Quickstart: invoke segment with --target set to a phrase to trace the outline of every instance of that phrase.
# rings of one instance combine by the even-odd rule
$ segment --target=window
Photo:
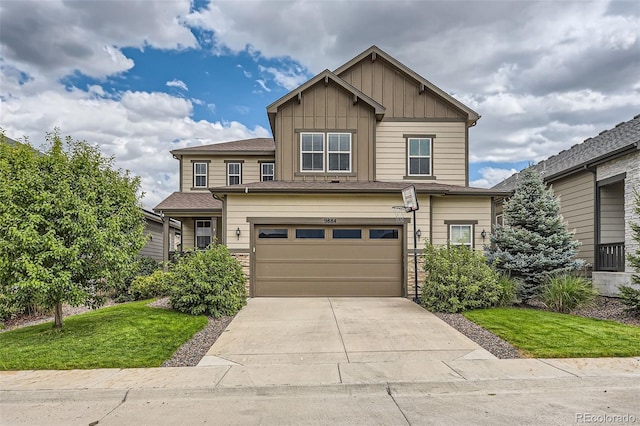
[[[501,214],[497,214],[495,220],[497,225],[502,225],[504,224],[503,219],[503,215]]]
[[[273,181],[274,179],[274,163],[261,163],[261,181]]]
[[[301,170],[305,172],[314,171],[324,171],[324,133],[301,133]]]
[[[258,232],[258,237],[261,239],[284,239],[288,238],[288,229],[278,229],[264,228],[260,228]]]
[[[351,134],[347,133],[327,133],[328,143],[327,155],[328,159],[327,164],[328,164],[327,171],[332,172],[351,172]]]
[[[362,237],[362,233],[361,229],[333,229],[333,239],[361,239]]]
[[[207,188],[207,169],[208,164],[204,162],[201,163],[196,161],[193,165],[194,180],[193,182],[194,188]]]
[[[453,245],[464,245],[470,247],[472,246],[473,238],[473,225],[450,225],[450,243]]]
[[[431,148],[432,138],[408,138],[408,176],[431,176]]]
[[[299,239],[324,239],[325,237],[325,230],[323,229],[296,229],[296,238]]]
[[[227,185],[239,185],[241,182],[241,163],[227,163]]]
[[[396,229],[370,229],[369,232],[369,239],[398,239],[398,230]]]
[[[196,220],[196,233],[195,231],[196,239],[196,247],[199,249],[206,249],[211,243],[212,235],[211,220]]]

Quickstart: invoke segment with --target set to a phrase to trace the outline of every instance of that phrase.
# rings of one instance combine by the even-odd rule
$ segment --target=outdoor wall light
[[[238,227],[235,232],[238,239],[240,238],[241,232],[240,228]]]
[[[419,240],[421,237],[421,231],[419,228],[416,232],[416,236]]]
[[[485,230],[483,229],[480,235],[481,235],[483,241],[485,240],[486,236],[487,235]]]

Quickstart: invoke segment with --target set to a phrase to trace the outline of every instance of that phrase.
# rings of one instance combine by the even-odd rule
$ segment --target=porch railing
[[[625,268],[625,253],[624,242],[618,243],[598,244],[597,249],[596,270],[599,271],[620,272],[624,272]]]

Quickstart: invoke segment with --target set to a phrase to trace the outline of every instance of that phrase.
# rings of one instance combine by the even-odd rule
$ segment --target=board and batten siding
[[[407,143],[404,135],[435,135],[433,140],[432,153],[433,174],[435,178],[433,182],[447,184],[465,186],[466,182],[466,126],[464,122],[411,122],[383,121],[378,123],[376,131],[376,180],[383,181],[412,181],[408,179],[404,179],[407,174]]]
[[[491,225],[491,213],[492,209],[491,204],[491,198],[487,196],[483,197],[471,197],[449,196],[439,197],[435,196],[431,198],[432,214],[432,243],[437,246],[442,245],[446,245],[448,241],[448,232],[449,224],[444,223],[448,221],[455,221],[460,224],[467,222],[470,224],[477,222],[474,226],[474,248],[477,250],[483,250],[484,244],[489,244],[490,239]],[[481,235],[483,229],[486,233],[486,237],[483,242]]]
[[[233,250],[250,250],[249,234],[250,226],[247,221],[248,217],[334,218],[339,220],[335,225],[340,226],[339,218],[373,218],[396,219],[392,206],[402,204],[401,194],[369,195],[343,194],[293,195],[266,195],[250,194],[228,194],[226,206],[227,233],[226,238],[227,246]],[[417,213],[417,226],[421,229],[423,240],[428,236],[429,224],[429,197],[420,197],[420,209]],[[408,248],[413,249],[413,227],[411,223],[407,227],[408,234],[405,238]],[[239,240],[235,232],[239,227],[241,234]],[[418,246],[423,249],[423,242]],[[413,217],[408,213],[407,218]]]
[[[278,107],[275,130],[276,150],[276,180],[330,180],[334,179],[368,181],[373,181],[373,144],[375,128],[375,111],[362,100],[354,104],[352,95],[331,80],[327,85],[322,81],[301,93],[300,102],[295,98]],[[343,132],[352,134],[352,169],[350,173],[337,172],[325,173],[300,171],[300,132]]]
[[[223,156],[205,156],[203,155],[193,156],[183,155],[181,161],[182,173],[181,192],[199,192],[207,189],[193,189],[193,162],[202,161],[208,162],[208,187],[218,187],[227,185],[227,169],[226,162],[230,162],[237,161],[242,163],[242,183],[260,182],[260,163],[264,162],[275,161],[273,157],[259,156],[239,156],[235,155]]]
[[[593,264],[594,260],[594,226],[595,222],[594,217],[594,176],[592,172],[585,171],[553,182],[552,187],[555,194],[560,197],[560,212],[568,225],[568,229],[577,231],[573,238],[581,242],[578,252],[577,257],[584,260],[588,263]]]
[[[421,87],[417,81],[403,72],[393,65],[381,59],[372,61],[370,55],[342,72],[339,76],[344,80],[379,103],[386,107],[385,118],[441,118],[466,120],[466,115],[454,106],[427,90],[421,93]]]

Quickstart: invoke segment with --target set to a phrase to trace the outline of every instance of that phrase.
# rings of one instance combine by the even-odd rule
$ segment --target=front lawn
[[[517,348],[527,357],[546,358],[595,357],[627,357],[640,355],[640,327],[621,324],[616,322],[530,309],[510,308],[494,308],[464,312],[465,317],[502,338]]]
[[[193,316],[169,310],[147,306],[148,301],[142,301],[113,306],[64,319],[64,326],[62,330],[53,329],[51,322],[0,333],[0,370],[55,369],[126,368],[139,367],[158,367],[197,332],[206,326],[208,319],[204,316]]]

